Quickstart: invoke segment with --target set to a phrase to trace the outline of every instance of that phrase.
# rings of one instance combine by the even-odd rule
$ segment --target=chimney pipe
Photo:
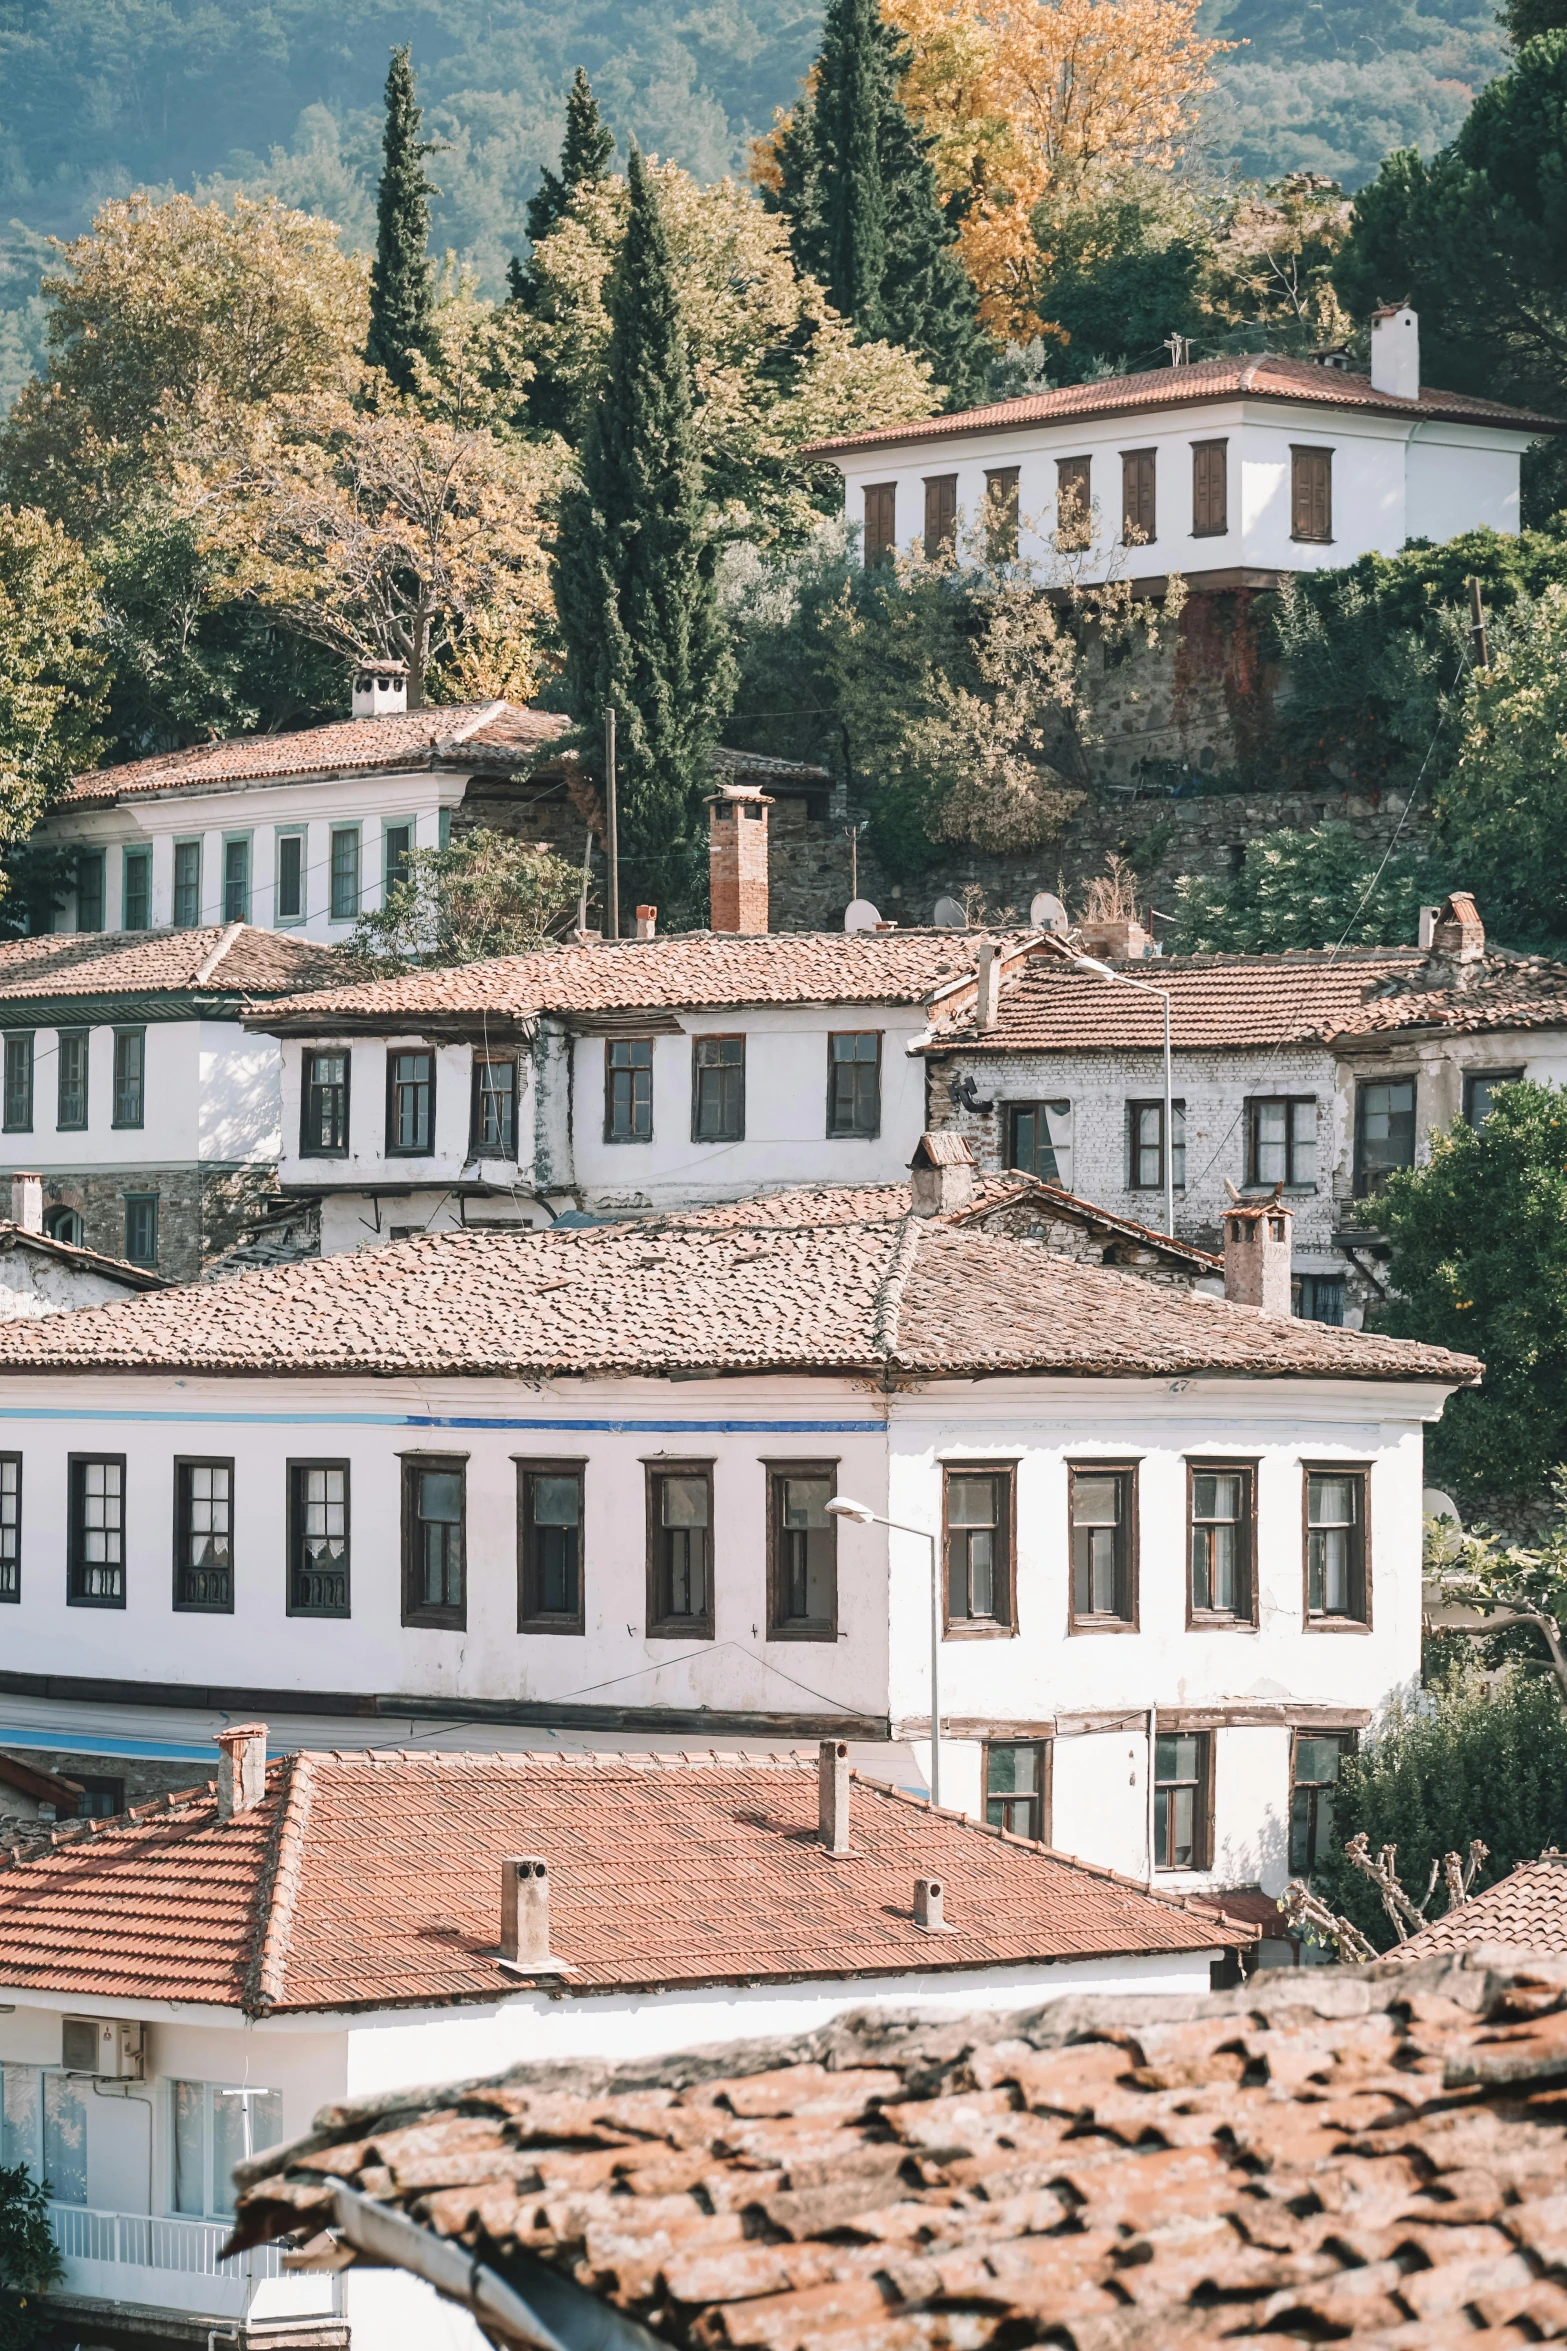
[[[973,1197],[975,1168],[972,1150],[965,1136],[948,1131],[925,1132],[910,1161],[911,1176],[910,1203],[913,1215],[927,1217],[951,1213],[969,1204]]]
[[[916,1926],[926,1932],[943,1933],[957,1931],[944,1918],[944,1881],[936,1877],[920,1876],[915,1879],[914,1898],[914,1919]]]
[[[848,1749],[846,1742],[827,1740],[819,1744],[819,1825],[820,1841],[827,1852],[836,1856],[848,1855],[849,1850],[849,1803],[850,1799]]]
[[[645,940],[652,939],[656,932],[657,907],[650,905],[638,905],[635,910],[635,924],[634,935],[637,940]]]
[[[228,1727],[215,1735],[221,1752],[218,1776],[218,1817],[225,1821],[256,1808],[265,1794],[268,1730],[265,1724],[254,1723]]]
[[[500,1958],[523,1972],[533,1965],[554,1968],[550,1950],[550,1895],[547,1863],[539,1856],[509,1857],[502,1861]]]
[[[1278,1192],[1260,1203],[1242,1203],[1231,1184],[1231,1204],[1224,1213],[1224,1295],[1228,1301],[1287,1316],[1292,1312],[1292,1210],[1284,1204]]]
[[[11,1182],[11,1219],[24,1232],[41,1235],[43,1230],[43,1211],[42,1178],[40,1174],[20,1172],[13,1174]]]
[[[1418,910],[1417,946],[1423,952],[1429,952],[1432,948],[1435,930],[1442,913],[1442,907],[1434,905],[1425,905]]]
[[[1386,396],[1416,402],[1420,392],[1419,318],[1407,304],[1384,306],[1373,312],[1371,320],[1371,381],[1374,390]]]

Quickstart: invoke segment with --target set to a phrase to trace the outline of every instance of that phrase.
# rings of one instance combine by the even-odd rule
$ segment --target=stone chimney
[[[638,940],[649,940],[655,936],[658,907],[650,905],[638,905],[635,910],[634,937]]]
[[[1371,322],[1371,381],[1374,390],[1384,395],[1413,402],[1420,397],[1420,367],[1418,317],[1414,310],[1406,304],[1379,308],[1373,312]]]
[[[829,1854],[843,1856],[849,1853],[849,1812],[850,1790],[848,1748],[846,1742],[827,1740],[819,1743],[819,1831],[821,1844]]]
[[[1461,967],[1480,964],[1484,962],[1486,939],[1484,926],[1472,895],[1467,892],[1453,892],[1437,911],[1428,944],[1431,954],[1447,957]]]
[[[358,667],[353,676],[351,714],[354,720],[407,712],[407,665],[396,659]]]
[[[1153,943],[1150,935],[1134,917],[1086,918],[1075,926],[1072,943],[1079,952],[1113,964],[1141,960],[1148,956]]]
[[[1231,1185],[1231,1203],[1224,1213],[1224,1295],[1229,1302],[1260,1308],[1266,1312],[1287,1316],[1292,1313],[1292,1210],[1282,1202],[1277,1191],[1267,1201],[1243,1203]]]
[[[532,1966],[554,1968],[550,1948],[550,1894],[547,1864],[540,1856],[507,1857],[502,1863],[500,1960],[523,1971]]]
[[[220,1820],[229,1820],[254,1808],[265,1796],[268,1726],[254,1723],[230,1727],[215,1734],[221,1752],[218,1776],[218,1812]]]
[[[976,991],[974,1025],[977,1030],[987,1030],[995,1027],[999,1015],[1001,966],[998,949],[994,941],[983,939],[978,944],[976,956]]]
[[[926,1132],[920,1139],[910,1163],[912,1212],[918,1217],[931,1217],[956,1211],[972,1201],[974,1186],[974,1156],[964,1136],[949,1132]]]
[[[714,933],[761,935],[769,930],[768,811],[773,802],[756,787],[728,785],[706,799],[710,823],[710,927]]]
[[[11,1178],[11,1221],[24,1232],[41,1235],[43,1230],[43,1187],[41,1174],[17,1172]]]
[[[1431,950],[1436,926],[1442,915],[1442,906],[1422,906],[1418,913],[1417,944],[1420,951],[1427,954]]]
[[[944,1882],[937,1877],[919,1876],[915,1879],[914,1896],[914,1922],[922,1931],[942,1933],[957,1931],[944,1918]]]

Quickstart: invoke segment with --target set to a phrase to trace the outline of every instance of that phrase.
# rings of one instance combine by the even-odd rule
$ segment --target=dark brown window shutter
[[[1331,485],[1331,450],[1296,446],[1292,451],[1292,535],[1297,541],[1330,542],[1332,537]]]
[[[895,508],[896,484],[868,486],[865,490],[864,560],[869,565],[888,558],[894,550],[896,541]]]
[[[928,557],[935,558],[943,547],[951,547],[955,538],[957,507],[957,475],[927,478],[925,482],[925,550]]]
[[[1091,459],[1086,456],[1057,460],[1057,539],[1065,547],[1084,547],[1091,543],[1093,535],[1091,499]]]
[[[987,504],[987,550],[990,561],[997,563],[1016,561],[1019,549],[1019,467],[990,470],[985,475]]]
[[[1193,443],[1193,536],[1224,535],[1227,531],[1227,441]]]
[[[1123,539],[1128,544],[1145,544],[1153,541],[1156,534],[1155,486],[1156,482],[1156,452],[1152,450],[1123,452]]]

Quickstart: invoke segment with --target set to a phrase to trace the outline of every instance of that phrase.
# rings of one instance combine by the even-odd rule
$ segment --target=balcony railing
[[[87,2262],[161,2270],[234,2282],[282,2276],[281,2253],[277,2245],[264,2246],[229,2261],[218,2258],[231,2229],[227,2223],[106,2211],[54,2201],[49,2206],[51,2228],[58,2250],[67,2262]]]

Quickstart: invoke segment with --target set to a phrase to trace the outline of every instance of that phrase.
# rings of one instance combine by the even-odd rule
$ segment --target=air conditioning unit
[[[68,2017],[62,2021],[62,2065],[67,2072],[112,2079],[140,2080],[144,2078],[145,2050],[145,2027],[140,2023]]]

